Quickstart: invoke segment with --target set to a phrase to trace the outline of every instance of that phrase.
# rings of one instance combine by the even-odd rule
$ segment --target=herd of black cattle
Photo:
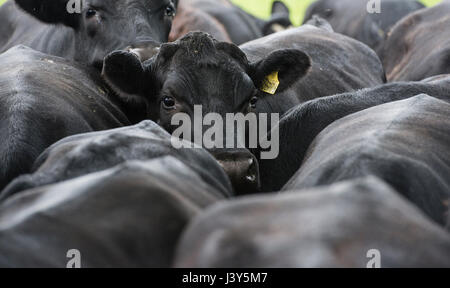
[[[275,0],[270,20],[257,19],[226,0],[84,0],[81,13],[67,13],[67,0],[11,0],[0,6],[0,267],[66,267],[68,250],[77,249],[81,254],[81,267],[367,267],[367,251],[378,249],[383,267],[450,267],[450,73],[450,1],[428,8],[413,0],[381,0],[381,13],[367,13],[367,0],[318,0],[308,8],[304,25],[293,29],[286,6]],[[279,113],[283,116],[275,128],[280,134],[280,155],[270,160],[260,157],[264,149],[175,149],[171,142],[171,116],[180,111],[192,116],[193,106],[201,104],[205,113]],[[278,71],[280,84],[274,96],[260,90],[266,76]]]

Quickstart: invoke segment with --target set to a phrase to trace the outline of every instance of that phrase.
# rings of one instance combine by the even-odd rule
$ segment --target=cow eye
[[[175,16],[175,9],[171,3],[168,7],[167,5],[165,12],[166,16],[171,17]]]
[[[257,108],[256,107],[256,105],[259,99],[257,98],[259,97],[252,97],[249,103],[250,107],[253,109]]]
[[[91,8],[89,8],[86,12],[86,17],[90,18],[96,16],[97,12],[95,9]]]
[[[162,101],[162,104],[165,109],[174,109],[176,104],[176,103],[173,97],[164,97]]]
[[[327,18],[332,16],[333,14],[333,10],[331,9],[326,9],[324,12],[324,16]]]

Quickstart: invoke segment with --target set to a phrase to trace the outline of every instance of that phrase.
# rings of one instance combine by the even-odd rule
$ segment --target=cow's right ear
[[[128,102],[139,95],[143,89],[142,85],[147,82],[152,80],[146,79],[147,71],[136,54],[126,51],[115,51],[106,56],[103,64],[102,77],[108,84],[119,96],[122,100]]]
[[[22,9],[31,15],[43,22],[52,24],[56,24],[60,23],[73,28],[77,28],[79,23],[80,15],[82,7],[81,7],[83,0],[15,0],[16,4]],[[78,8],[81,10],[78,11],[74,8]]]

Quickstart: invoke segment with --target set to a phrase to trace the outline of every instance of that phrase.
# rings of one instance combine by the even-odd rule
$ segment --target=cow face
[[[217,41],[207,34],[200,32],[192,32],[176,42],[162,45],[158,54],[143,64],[135,53],[122,51],[114,52],[105,58],[103,69],[103,77],[124,101],[135,103],[134,105],[150,107],[148,116],[171,133],[178,127],[171,124],[173,116],[179,113],[187,114],[194,120],[195,105],[201,105],[203,114],[214,113],[221,115],[224,120],[227,113],[240,113],[244,114],[255,113],[259,99],[266,97],[276,97],[307,73],[311,65],[310,58],[300,50],[286,49],[276,51],[256,63],[249,63],[245,54],[236,45]],[[236,189],[236,185],[248,191],[252,185],[258,186],[256,160],[248,150],[236,149],[220,149],[211,151],[222,164],[230,177]],[[278,82],[275,88],[268,85],[268,77],[276,77]],[[222,147],[228,146],[223,143]]]
[[[171,24],[176,12],[176,7],[178,0],[63,0],[16,0],[17,5],[36,18],[46,23],[61,24],[73,28],[75,32],[75,60],[101,66],[104,57],[110,52],[147,41],[152,42],[166,42],[171,28]]]

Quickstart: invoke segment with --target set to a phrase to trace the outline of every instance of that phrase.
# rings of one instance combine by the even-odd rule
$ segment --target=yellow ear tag
[[[265,78],[263,81],[262,86],[260,90],[269,94],[274,95],[276,92],[278,88],[280,83],[278,77],[278,71],[276,71],[265,77],[267,78]]]

